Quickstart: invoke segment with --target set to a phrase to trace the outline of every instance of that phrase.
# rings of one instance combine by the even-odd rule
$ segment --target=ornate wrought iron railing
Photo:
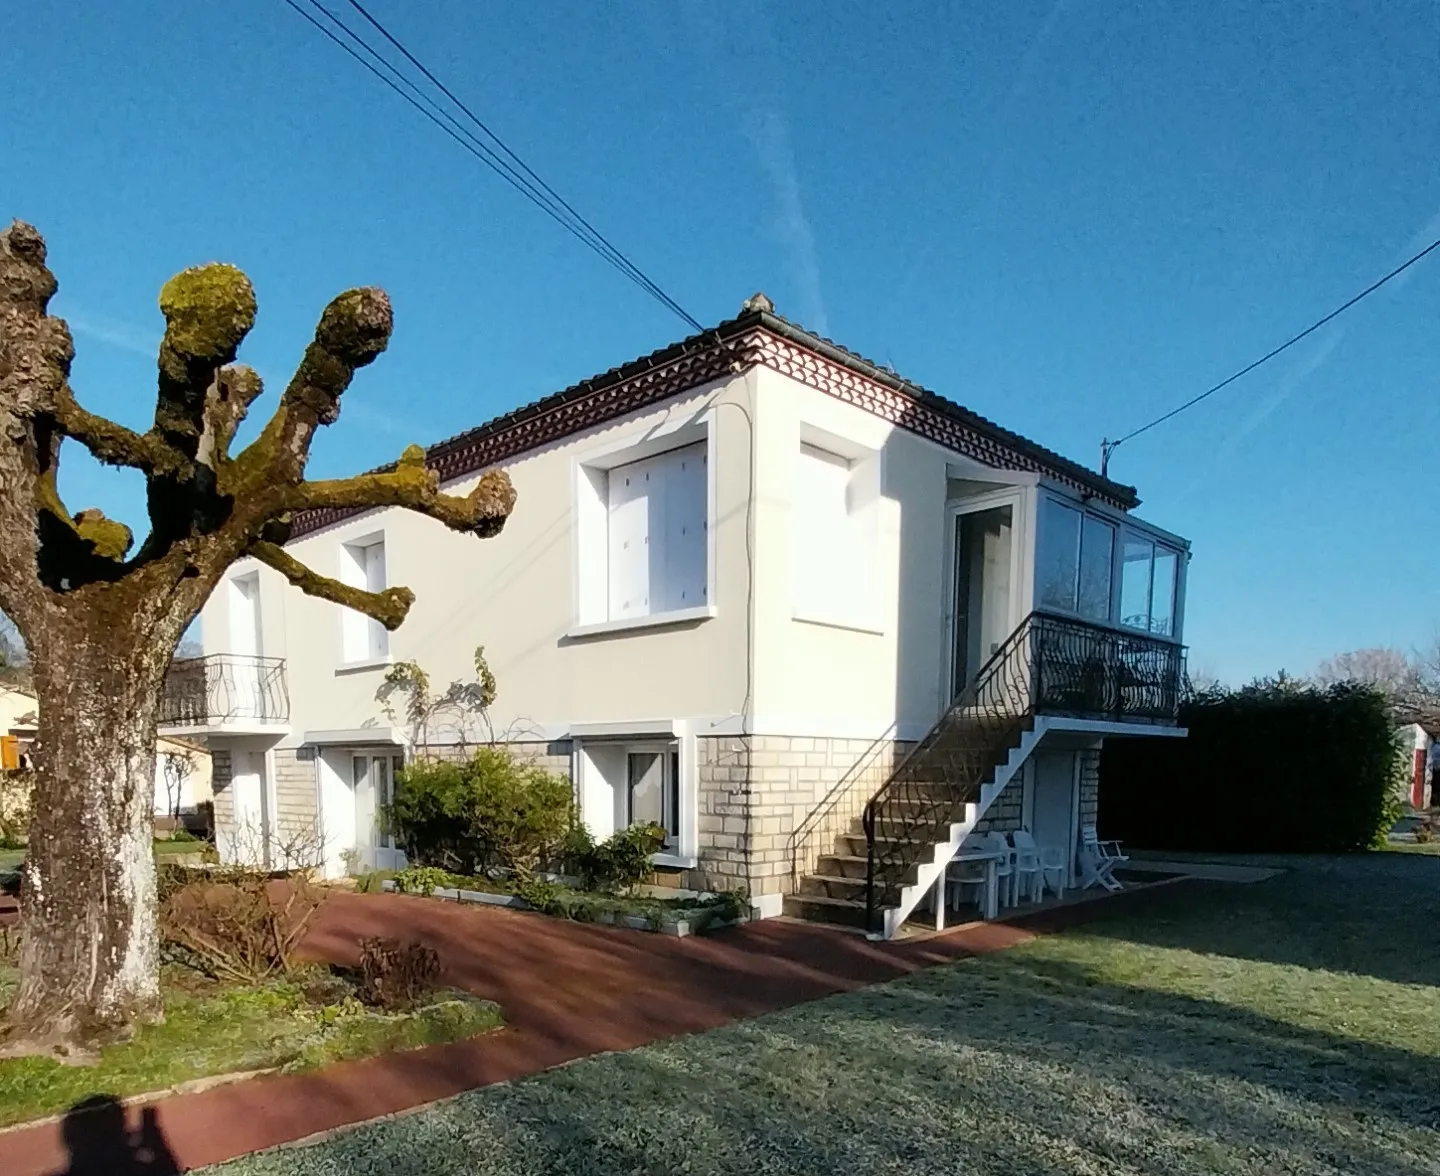
[[[866,804],[861,819],[867,842],[867,927],[875,932],[880,908],[892,904],[900,887],[910,879],[923,858],[948,837],[949,826],[964,821],[967,805],[980,802],[983,789],[1042,714],[1128,721],[1174,722],[1186,688],[1183,646],[1145,634],[1125,632],[1036,610],[1011,633],[942,716]]]
[[[290,709],[284,659],[240,655],[218,654],[173,661],[165,682],[158,721],[161,726],[174,727],[208,726],[230,722],[281,723],[288,721]]]

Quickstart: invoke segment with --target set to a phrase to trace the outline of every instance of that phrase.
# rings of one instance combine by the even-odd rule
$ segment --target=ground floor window
[[[389,859],[397,848],[388,820],[388,810],[394,799],[395,777],[403,766],[403,757],[390,752],[372,753],[355,752],[351,757],[351,777],[355,810],[355,842],[363,858],[385,863],[386,868],[394,864]]]
[[[606,733],[602,735],[577,737],[574,767],[579,812],[594,839],[602,841],[619,831],[640,823],[654,824],[665,830],[665,844],[658,854],[664,865],[693,864],[695,833],[695,792],[693,756],[683,736],[637,732],[631,735]]]
[[[678,748],[674,744],[627,749],[627,774],[626,807],[621,824],[627,826],[643,823],[658,825],[667,832],[666,850],[673,852],[678,844],[679,833],[680,785],[679,756]]]

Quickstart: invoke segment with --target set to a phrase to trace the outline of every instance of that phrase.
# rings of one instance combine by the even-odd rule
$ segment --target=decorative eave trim
[[[1093,481],[1077,477],[1058,464],[1047,462],[934,408],[915,395],[901,389],[887,387],[788,340],[762,330],[759,334],[759,362],[775,371],[927,439],[989,467],[1042,473],[1120,509],[1129,510],[1134,501],[1098,490]]]
[[[1136,503],[1109,484],[1064,460],[1049,461],[957,416],[965,410],[943,411],[896,379],[894,388],[759,325],[723,338],[723,327],[558,394],[429,448],[426,461],[445,484],[482,472],[557,441],[666,401],[710,382],[761,365],[990,467],[1042,473],[1125,511]],[[293,519],[291,541],[363,513],[356,509],[327,508],[302,512]]]

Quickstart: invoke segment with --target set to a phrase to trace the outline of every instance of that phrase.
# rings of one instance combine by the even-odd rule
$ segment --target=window
[[[1175,635],[1175,598],[1178,575],[1179,553],[1136,533],[1127,532],[1124,540],[1121,575],[1120,622],[1126,626],[1169,637]]]
[[[802,619],[871,628],[875,623],[874,569],[876,562],[876,478],[878,459],[849,458],[808,443],[800,443],[792,503],[792,575],[794,615]]]
[[[1079,563],[1078,614],[1085,619],[1107,623],[1111,613],[1111,581],[1115,539],[1115,527],[1087,513],[1083,522]]]
[[[707,604],[707,459],[703,442],[613,468],[605,473],[606,557],[608,572],[606,616],[597,619],[620,620],[703,607]]]
[[[626,803],[623,825],[649,824],[658,825],[666,831],[665,851],[673,852],[679,842],[679,754],[675,747],[628,751]]]
[[[1041,542],[1037,557],[1036,597],[1040,606],[1072,612],[1076,610],[1076,584],[1078,572],[1081,523],[1081,512],[1048,497],[1042,499]]]
[[[371,538],[342,546],[341,565],[341,581],[375,594],[387,588],[384,538]],[[382,659],[388,655],[388,632],[379,622],[352,609],[342,608],[342,661],[352,663]]]
[[[582,737],[577,745],[576,785],[581,817],[597,842],[635,824],[653,823],[666,831],[662,855],[671,859],[693,857],[695,850],[693,783],[687,785],[682,770],[682,739],[669,735],[636,735],[632,737],[612,736]]]
[[[1114,553],[1115,528],[1104,520],[1047,497],[1042,499],[1041,542],[1037,558],[1036,598],[1040,606],[1075,613],[1086,619],[1103,623],[1109,621],[1111,608],[1111,572]]]

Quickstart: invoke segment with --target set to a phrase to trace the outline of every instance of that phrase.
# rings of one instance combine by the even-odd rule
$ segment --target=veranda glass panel
[[[1150,617],[1150,591],[1154,546],[1149,540],[1127,534],[1124,540],[1120,600],[1120,622],[1127,626],[1148,630]]]
[[[1157,545],[1155,552],[1150,620],[1150,632],[1168,637],[1175,635],[1175,599],[1178,565],[1178,552]]]
[[[1110,619],[1111,605],[1111,580],[1115,530],[1113,526],[1088,514],[1084,519],[1080,563],[1078,612],[1085,619],[1105,623]]]
[[[1080,540],[1081,515],[1079,511],[1063,505],[1051,498],[1042,498],[1041,532],[1036,571],[1036,598],[1040,606],[1071,612],[1076,611],[1076,590]]]

